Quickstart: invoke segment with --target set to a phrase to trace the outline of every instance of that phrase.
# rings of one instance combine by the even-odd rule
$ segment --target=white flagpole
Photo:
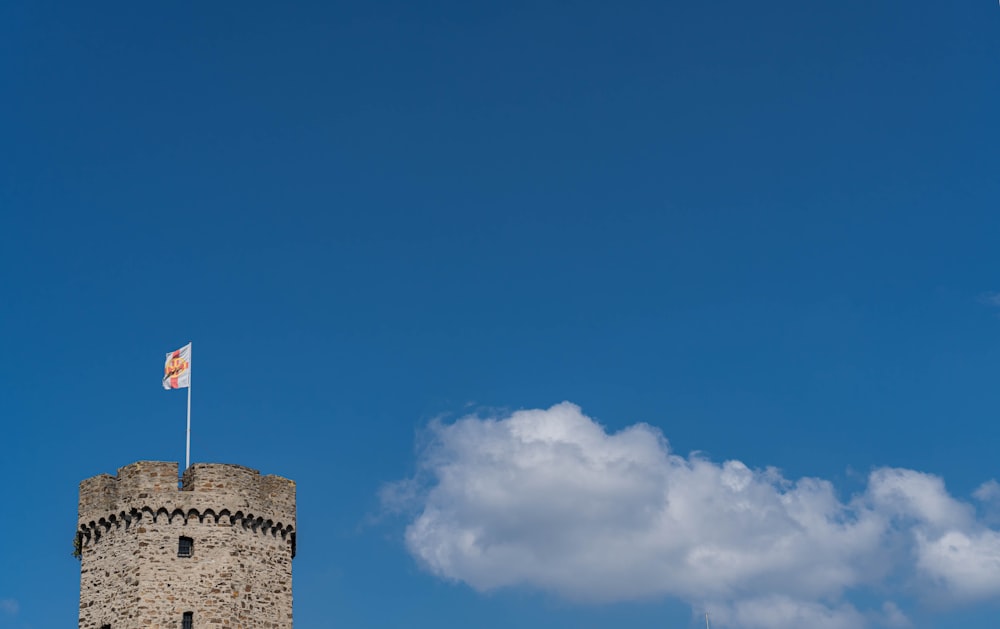
[[[193,361],[193,343],[189,343],[191,350],[189,350],[189,371],[188,375],[187,416],[186,445],[186,458],[185,471],[190,465],[190,446],[191,424],[191,393],[192,383]]]

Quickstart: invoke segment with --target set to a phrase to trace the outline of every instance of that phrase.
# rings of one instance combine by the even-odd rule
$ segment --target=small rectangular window
[[[178,553],[178,557],[191,557],[193,554],[193,539],[189,537],[182,537],[179,538]]]
[[[101,629],[111,629],[111,625],[109,624],[105,624],[101,626]]]
[[[183,616],[182,625],[182,629],[193,629],[193,612],[184,612]]]

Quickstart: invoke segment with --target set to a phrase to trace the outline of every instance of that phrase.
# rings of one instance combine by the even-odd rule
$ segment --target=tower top
[[[295,482],[279,476],[269,475],[261,476],[258,470],[234,464],[196,463],[189,467],[178,483],[178,462],[140,461],[118,469],[116,477],[103,473],[80,482],[79,521],[80,526],[93,526],[110,515],[147,508],[154,512],[165,509],[169,514],[180,508],[186,516],[192,509],[200,513],[210,509],[216,516],[224,509],[233,515],[239,512],[245,517],[253,516],[274,523],[280,522],[293,531],[295,526]]]

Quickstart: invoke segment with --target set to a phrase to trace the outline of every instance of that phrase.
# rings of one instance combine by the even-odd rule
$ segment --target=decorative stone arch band
[[[127,512],[123,511],[98,520],[80,524],[77,545],[81,550],[91,544],[96,544],[101,538],[115,530],[129,531],[133,527],[145,522],[159,523],[164,521],[183,527],[193,523],[220,526],[230,526],[236,529],[287,541],[290,545],[291,555],[294,559],[297,550],[294,527],[249,513],[245,515],[241,510],[232,515],[226,508],[216,513],[210,507],[201,512],[197,509],[191,508],[185,513],[181,508],[176,508],[171,511],[163,506],[157,508],[147,505],[138,509],[134,508]]]

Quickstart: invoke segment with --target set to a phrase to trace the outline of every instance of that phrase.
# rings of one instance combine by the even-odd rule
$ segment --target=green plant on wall
[[[80,561],[82,557],[82,536],[80,533],[76,533],[74,537],[73,546],[73,551],[72,556]]]

